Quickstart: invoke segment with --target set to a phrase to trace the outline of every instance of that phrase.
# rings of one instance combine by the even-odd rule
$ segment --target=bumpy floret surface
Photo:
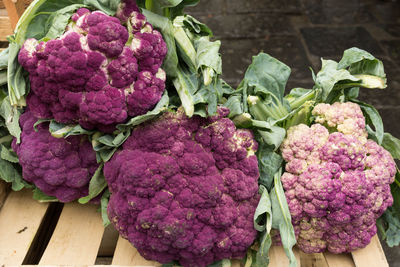
[[[177,260],[185,266],[206,266],[220,259],[245,256],[247,248],[252,244],[257,234],[253,224],[253,215],[259,200],[258,189],[258,164],[255,154],[257,145],[251,132],[236,129],[232,121],[225,117],[230,111],[221,108],[217,116],[205,119],[195,116],[188,119],[181,110],[177,112],[167,112],[155,121],[143,125],[133,130],[132,134],[123,146],[123,149],[115,154],[110,162],[106,162],[104,171],[111,193],[108,209],[109,218],[122,235],[130,241],[145,258],[164,263]]]
[[[98,129],[111,132],[116,124],[125,122],[127,118],[143,114],[153,108],[160,99],[165,88],[165,72],[160,68],[167,51],[166,45],[160,33],[152,28],[138,9],[133,1],[124,1],[118,15],[121,21],[116,17],[109,16],[99,11],[92,12],[84,8],[79,9],[71,18],[71,22],[62,36],[54,40],[39,43],[36,39],[28,39],[24,44],[19,53],[19,62],[29,73],[31,85],[31,92],[27,99],[27,104],[34,115],[39,118],[53,118],[60,123],[78,123],[88,129]],[[128,18],[133,27],[129,33],[126,24]]]
[[[72,136],[65,139],[52,137],[48,129],[48,123],[42,123],[34,127],[37,120],[29,111],[21,115],[20,119],[20,123],[22,130],[21,141],[18,145],[14,139],[12,146],[18,156],[23,172],[23,178],[27,181],[34,184],[42,191],[48,195],[56,197],[62,202],[69,202],[75,200],[88,194],[89,181],[98,167],[96,156],[91,144],[86,136]]]
[[[324,104],[317,105],[313,112],[318,123],[310,127],[302,124],[289,129],[286,138],[281,147],[282,155],[286,162],[286,171],[281,178],[292,217],[292,222],[294,226],[298,245],[302,250],[308,253],[315,253],[327,250],[334,253],[350,252],[366,246],[377,232],[376,221],[393,201],[390,191],[390,185],[394,180],[396,165],[390,153],[373,141],[366,139],[365,120],[358,105],[351,103],[336,103],[332,105]]]

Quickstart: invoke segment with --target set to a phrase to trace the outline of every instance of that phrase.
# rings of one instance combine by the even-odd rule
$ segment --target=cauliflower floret
[[[118,18],[109,16],[99,11],[91,12],[87,9],[81,8],[71,17],[71,21],[63,35],[57,39],[39,43],[36,39],[27,39],[19,53],[19,62],[29,73],[31,85],[31,91],[27,99],[27,104],[34,115],[39,118],[53,119],[62,123],[78,123],[88,129],[97,129],[108,132],[114,130],[116,124],[125,122],[128,118],[143,114],[155,106],[160,99],[165,88],[166,75],[164,71],[160,68],[167,52],[167,47],[160,33],[152,28],[143,15],[139,13],[137,8],[133,1],[127,1],[124,5],[127,9],[121,9],[119,13],[123,23],[129,18],[133,26],[130,33]],[[132,40],[128,42],[130,35]]]
[[[50,133],[48,129],[48,123],[42,123],[36,126],[36,131],[33,127],[37,120],[29,111],[21,115],[20,119],[20,123],[22,130],[21,139],[21,143],[17,144],[15,139],[11,145],[18,156],[20,165],[22,166],[23,176],[25,180],[34,184],[42,191],[48,195],[56,197],[62,202],[69,202],[75,200],[88,194],[89,182],[99,165],[96,160],[96,156],[91,144],[86,136],[71,136],[65,139],[54,138]]]
[[[393,202],[390,192],[390,185],[394,180],[396,165],[390,153],[373,141],[366,139],[365,120],[358,105],[351,103],[336,103],[332,105],[320,104],[315,107],[313,114],[317,116],[316,123],[310,127],[303,125],[298,125],[288,129],[287,136],[281,147],[282,155],[286,163],[286,171],[281,178],[290,210],[299,248],[308,253],[316,253],[328,250],[333,253],[349,252],[366,246],[377,232],[376,221]]]
[[[164,263],[177,260],[185,266],[206,266],[218,260],[226,258],[243,258],[258,234],[253,226],[253,216],[259,200],[258,189],[258,165],[256,156],[257,144],[251,132],[244,130],[237,130],[232,121],[225,117],[229,112],[226,108],[219,108],[219,115],[206,119],[195,116],[187,119],[182,110],[165,113],[158,119],[135,128],[121,150],[115,154],[111,160],[105,164],[104,173],[111,192],[108,212],[110,219],[121,235],[129,240],[145,258]]]

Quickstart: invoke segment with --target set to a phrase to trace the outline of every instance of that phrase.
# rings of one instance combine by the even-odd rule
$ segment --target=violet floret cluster
[[[390,191],[390,185],[394,180],[396,165],[390,153],[373,141],[366,139],[365,122],[360,107],[353,103],[335,103],[334,105],[320,104],[315,107],[313,114],[317,116],[317,123],[310,127],[302,124],[290,128],[281,147],[282,155],[286,163],[286,171],[281,178],[290,210],[299,248],[307,253],[317,253],[327,250],[333,253],[349,252],[366,246],[377,232],[376,219],[382,215],[386,208],[392,205],[393,200]]]
[[[259,176],[257,159],[254,153],[258,148],[251,131],[236,128],[233,122],[225,116],[230,112],[222,107],[216,116],[207,119],[195,116],[188,119],[182,109],[175,112],[166,112],[158,119],[135,128],[121,150],[115,154],[111,160],[105,164],[104,172],[111,194],[108,210],[109,218],[121,235],[130,241],[146,259],[166,263],[176,260],[185,266],[206,266],[218,260],[229,258],[243,258],[248,248],[256,238],[257,233],[253,226],[253,216],[259,200],[257,180]]]
[[[130,117],[134,117],[145,113],[153,108],[161,98],[165,87],[166,75],[161,66],[167,52],[167,47],[160,33],[151,26],[143,15],[139,13],[135,4],[128,1],[128,8],[120,12],[122,22],[116,17],[109,16],[99,11],[90,11],[84,8],[79,9],[72,17],[63,35],[56,39],[45,42],[39,42],[34,39],[27,39],[19,53],[19,63],[28,71],[31,85],[31,91],[27,99],[27,104],[34,115],[38,118],[54,119],[58,122],[67,124],[78,123],[86,129],[97,129],[107,132],[112,131],[116,124],[123,123]],[[125,23],[128,19],[133,26],[130,33]]]
[[[38,120],[28,111],[20,116],[20,123],[22,130],[21,141],[18,145],[15,139],[12,144],[13,150],[17,153],[22,170],[23,176],[25,180],[33,184],[47,195],[56,197],[62,202],[69,202],[88,195],[89,182],[99,165],[96,160],[96,155],[92,148],[91,144],[86,136],[71,136],[67,138],[56,138],[51,135],[48,128],[48,123],[45,122],[35,126],[34,125]]]

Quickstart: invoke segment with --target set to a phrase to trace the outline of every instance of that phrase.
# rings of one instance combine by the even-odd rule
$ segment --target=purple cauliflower
[[[65,139],[54,138],[50,133],[48,129],[48,123],[42,123],[36,126],[36,131],[33,127],[37,120],[30,111],[28,111],[20,116],[20,123],[22,130],[21,141],[18,145],[15,139],[12,144],[13,150],[17,153],[22,170],[23,178],[27,181],[32,183],[42,191],[50,196],[54,196],[62,202],[69,202],[84,196],[88,195],[89,182],[98,167],[96,156],[91,144],[86,136],[71,136]]]
[[[255,153],[258,146],[250,130],[236,129],[233,122],[225,116],[230,112],[225,108],[220,108],[217,115],[207,119],[196,116],[188,119],[182,110],[166,112],[158,119],[135,128],[121,150],[115,154],[111,160],[105,164],[104,172],[111,194],[108,210],[109,218],[121,235],[130,241],[146,259],[166,263],[176,260],[185,266],[206,266],[218,260],[228,258],[243,258],[258,234],[253,226],[253,216],[259,200],[258,189],[258,165]]]
[[[376,219],[382,215],[386,208],[392,205],[393,200],[390,191],[390,185],[394,180],[396,165],[390,153],[373,141],[366,138],[365,121],[360,107],[353,103],[336,103],[332,105],[324,104],[317,105],[312,112],[317,121],[311,127],[301,124],[293,127],[288,130],[286,138],[281,146],[282,155],[286,163],[286,171],[281,178],[290,210],[299,248],[307,253],[318,253],[327,250],[333,253],[349,252],[366,246],[377,232]]]
[[[76,13],[72,15],[71,20],[62,36],[56,39],[40,43],[34,39],[27,39],[20,51],[18,59],[20,64],[29,72],[31,91],[27,98],[27,104],[33,114],[38,118],[54,119],[58,122],[69,124],[78,123],[86,129],[97,129],[107,132],[113,131],[116,124],[123,123],[130,117],[141,115],[152,109],[160,99],[165,89],[166,73],[160,68],[167,52],[167,47],[160,33],[154,29],[139,12],[133,1],[127,1],[122,4],[127,7],[120,10],[119,15],[122,22],[116,17],[109,16],[99,11],[92,12],[84,8],[78,9]],[[123,24],[129,20],[132,27]],[[129,33],[128,28],[133,28]]]

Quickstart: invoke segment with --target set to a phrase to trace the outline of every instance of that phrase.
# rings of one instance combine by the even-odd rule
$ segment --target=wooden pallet
[[[28,189],[17,192],[9,191],[4,183],[0,183],[0,265],[8,266],[23,265],[79,265],[98,266],[102,265],[135,266],[161,266],[157,263],[145,260],[130,243],[118,236],[117,232],[111,227],[104,229],[98,207],[94,205],[81,205],[77,203],[62,204],[58,203],[40,203],[32,199],[32,194]],[[374,237],[370,245],[365,248],[352,253],[336,255],[330,253],[304,254],[295,249],[295,253],[300,266],[305,267],[364,267],[375,266],[382,267],[389,266],[378,238]],[[288,266],[288,261],[282,247],[273,246],[270,251],[271,267],[280,267]],[[239,262],[234,262],[231,267],[240,267]]]

